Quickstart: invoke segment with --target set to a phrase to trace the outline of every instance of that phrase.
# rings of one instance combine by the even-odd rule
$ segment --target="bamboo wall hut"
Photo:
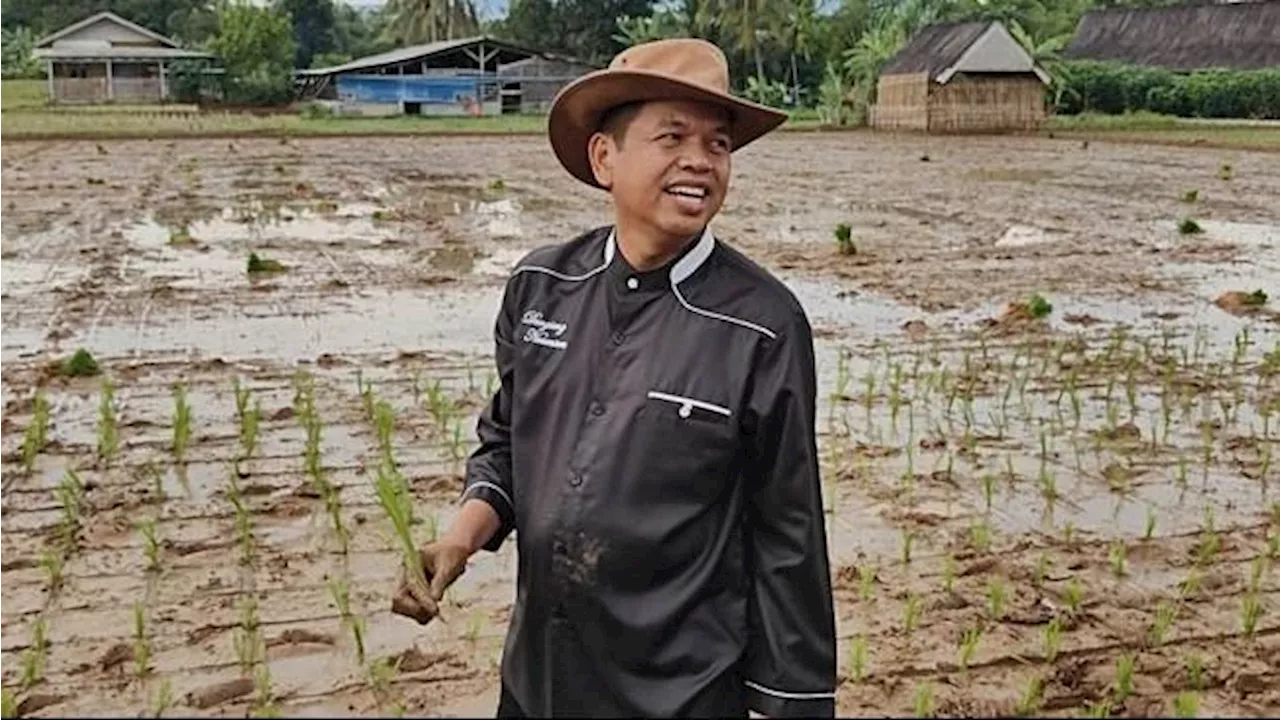
[[[883,68],[877,87],[877,99],[871,110],[870,125],[880,129],[932,132],[988,132],[1035,129],[1045,118],[1044,89],[1050,79],[999,22],[970,22],[932,25],[923,29]]]
[[[1261,1],[1186,5],[1154,9],[1114,9],[1089,12],[1082,18],[1070,43],[1063,53],[1066,58],[1119,62],[1182,71],[1219,68],[1245,70],[1280,67],[1280,1]]]

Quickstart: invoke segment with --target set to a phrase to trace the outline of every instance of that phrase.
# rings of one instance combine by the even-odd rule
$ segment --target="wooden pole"
[[[47,94],[47,103],[51,104],[55,104],[57,100],[55,96],[54,63],[53,59],[46,62],[48,87]]]
[[[106,92],[107,100],[110,101],[114,99],[113,63],[111,59],[107,59],[105,67],[106,77]]]
[[[160,88],[160,98],[161,102],[167,101],[168,98],[166,76],[166,67],[164,61],[158,61],[158,65]]]

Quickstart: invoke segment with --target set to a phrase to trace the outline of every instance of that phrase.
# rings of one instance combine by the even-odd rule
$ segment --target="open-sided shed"
[[[543,110],[561,87],[594,67],[572,59],[523,48],[484,36],[405,47],[336,66],[298,72],[302,97],[334,101],[341,112],[355,114],[489,115]]]
[[[875,128],[935,132],[974,132],[1033,129],[1045,118],[1044,89],[1050,78],[999,22],[971,22],[931,25],[920,31],[882,70],[877,87],[877,100],[871,110],[871,125]]]

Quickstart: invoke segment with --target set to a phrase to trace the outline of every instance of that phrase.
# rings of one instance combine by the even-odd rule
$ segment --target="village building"
[[[941,23],[923,28],[882,70],[877,87],[877,99],[870,112],[870,125],[880,129],[937,132],[982,132],[1035,129],[1045,118],[1045,88],[1050,79],[1000,22]]]
[[[331,67],[298,71],[301,97],[327,103],[341,115],[456,115],[487,116],[511,113],[546,111],[559,88],[595,67],[577,60],[523,48],[484,36],[423,44],[394,50]]]
[[[1270,0],[1259,2],[1222,2],[1149,9],[1112,9],[1089,12],[1082,18],[1071,41],[1062,54],[1069,59],[1107,61],[1181,71],[1212,69],[1250,70],[1280,67],[1280,2]]]
[[[33,55],[45,61],[50,102],[57,104],[92,104],[107,103],[144,104],[163,102],[170,97],[168,69],[171,62],[183,60],[209,60],[213,57],[207,53],[183,48],[178,42],[109,12],[102,12],[66,27],[40,40],[35,46]]]

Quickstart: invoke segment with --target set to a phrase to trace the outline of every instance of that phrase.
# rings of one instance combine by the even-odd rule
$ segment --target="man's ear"
[[[612,184],[617,147],[612,137],[605,133],[595,132],[588,141],[588,155],[595,180],[603,188],[610,189]]]

